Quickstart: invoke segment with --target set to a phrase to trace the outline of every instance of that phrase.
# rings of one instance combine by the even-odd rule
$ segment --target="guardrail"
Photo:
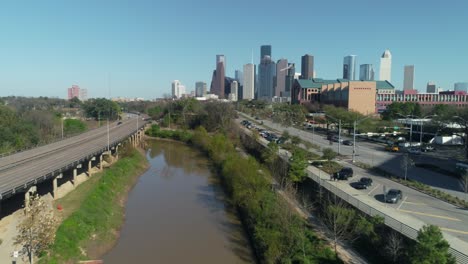
[[[370,206],[367,204],[362,202],[353,196],[347,193],[318,176],[308,170],[308,176],[322,187],[335,194],[343,200],[357,209],[370,216],[380,216],[384,219],[384,223],[389,227],[411,239],[416,240],[418,232],[419,231],[405,224],[383,212]],[[464,264],[468,264],[468,255],[465,253],[450,247],[449,251],[456,259],[457,263]]]

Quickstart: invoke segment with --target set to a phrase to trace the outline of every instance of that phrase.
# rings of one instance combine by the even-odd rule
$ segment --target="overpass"
[[[46,181],[52,181],[52,188],[54,197],[56,196],[57,188],[57,179],[62,178],[64,172],[71,170],[73,171],[72,183],[75,184],[78,168],[85,169],[89,177],[93,163],[102,170],[103,162],[103,158],[106,154],[118,158],[118,149],[123,141],[129,140],[129,143],[135,146],[143,136],[145,123],[137,118],[134,118],[117,123],[118,122],[109,123],[109,129],[106,125],[70,138],[46,145],[0,158],[0,201],[19,193],[25,193],[25,200],[29,199],[29,192],[35,192],[37,184]]]

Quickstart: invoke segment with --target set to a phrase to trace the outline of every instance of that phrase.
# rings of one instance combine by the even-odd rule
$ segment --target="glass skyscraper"
[[[301,79],[309,79],[314,78],[314,57],[311,55],[305,54],[307,55],[302,56],[301,59]]]
[[[413,90],[414,88],[414,65],[405,65],[404,70],[404,85],[403,90]]]
[[[274,94],[274,83],[276,75],[276,66],[275,62],[271,60],[271,57],[266,55],[261,61],[261,62],[258,66],[258,80],[259,86],[258,84],[257,98],[261,100],[265,100],[270,101]]]
[[[461,91],[468,92],[468,82],[458,82],[460,83],[455,83],[454,86],[454,90],[457,91]]]
[[[344,56],[343,69],[343,79],[354,80],[355,80],[355,76],[356,60],[356,55],[350,55],[345,57]]]
[[[359,79],[365,81],[373,81],[374,79],[374,72],[373,65],[371,64],[364,64],[360,65],[360,72]]]
[[[262,60],[265,56],[269,56],[271,58],[272,53],[272,49],[271,45],[262,45],[261,47],[260,60]]]

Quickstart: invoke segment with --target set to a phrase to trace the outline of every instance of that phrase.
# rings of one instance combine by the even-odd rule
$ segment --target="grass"
[[[326,161],[324,162],[316,161],[311,164],[316,167],[329,174],[333,174],[333,173],[337,172],[343,168],[343,166],[334,161]]]
[[[100,173],[93,175],[89,181],[79,186],[75,191],[58,201],[65,209],[65,219],[58,228],[54,244],[50,248],[49,256],[41,259],[39,263],[57,263],[72,262],[90,257],[98,257],[88,253],[88,249],[92,248],[92,245],[99,245],[112,244],[117,237],[118,231],[123,222],[125,199],[128,192],[136,181],[138,177],[147,167],[147,162],[144,156],[136,150],[132,150],[129,155],[116,162],[112,167]]]

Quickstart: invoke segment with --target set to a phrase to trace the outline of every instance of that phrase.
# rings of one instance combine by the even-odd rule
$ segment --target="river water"
[[[206,264],[215,263],[254,263],[254,259],[245,234],[235,211],[226,204],[225,197],[217,178],[210,169],[210,164],[203,154],[181,143],[155,140],[149,141],[150,149],[147,153],[147,157],[150,163],[150,169],[140,177],[138,182],[129,195],[126,207],[126,219],[116,246],[104,257],[104,263],[120,263],[124,264],[133,263],[202,263]]]

